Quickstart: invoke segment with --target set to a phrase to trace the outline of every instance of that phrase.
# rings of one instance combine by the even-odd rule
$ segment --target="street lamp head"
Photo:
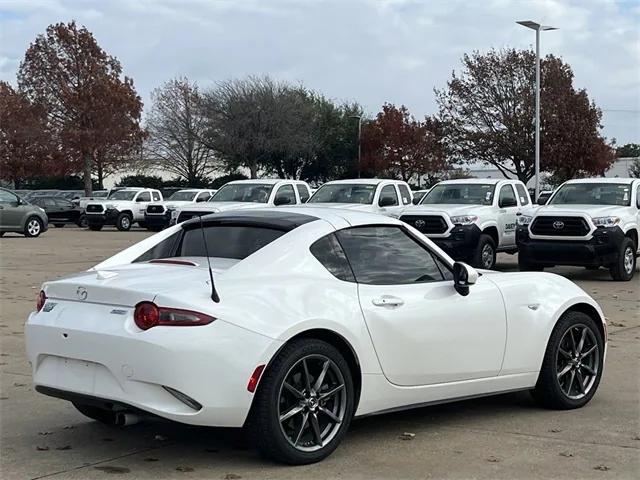
[[[557,30],[557,28],[555,27],[542,25],[536,22],[529,20],[525,21],[517,21],[516,23],[531,29],[535,30],[544,31],[553,30]]]

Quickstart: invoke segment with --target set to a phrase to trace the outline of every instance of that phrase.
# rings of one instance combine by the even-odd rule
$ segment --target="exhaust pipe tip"
[[[139,416],[135,414],[127,412],[119,412],[121,413],[116,413],[115,418],[115,422],[114,422],[116,426],[126,426],[135,424],[139,422],[140,420]]]

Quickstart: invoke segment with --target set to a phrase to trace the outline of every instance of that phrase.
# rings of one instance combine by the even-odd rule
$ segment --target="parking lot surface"
[[[0,478],[43,478],[173,478],[253,479],[264,478],[316,479],[343,478],[450,478],[454,479],[483,478],[636,478],[640,469],[640,274],[630,282],[612,282],[606,270],[590,271],[580,268],[558,268],[550,270],[574,280],[600,303],[608,319],[610,340],[603,380],[594,399],[584,409],[569,411],[540,410],[526,393],[511,394],[355,420],[344,442],[332,456],[318,464],[301,467],[285,467],[264,460],[248,447],[240,431],[183,426],[156,420],[120,428],[105,426],[86,419],[67,402],[36,394],[31,385],[30,367],[25,356],[23,326],[42,282],[89,268],[101,260],[150,235],[144,231],[120,232],[106,229],[101,232],[68,228],[51,230],[35,240],[8,234],[0,240]],[[499,255],[498,270],[517,271],[516,256]],[[201,380],[215,388],[215,378]]]

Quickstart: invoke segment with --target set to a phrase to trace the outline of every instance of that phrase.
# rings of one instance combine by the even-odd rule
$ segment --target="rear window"
[[[280,230],[262,227],[248,226],[219,225],[204,227],[204,237],[207,243],[208,251],[210,257],[234,259],[242,260],[280,237],[286,232]],[[207,256],[203,240],[203,232],[199,227],[185,231],[176,256],[201,257]]]

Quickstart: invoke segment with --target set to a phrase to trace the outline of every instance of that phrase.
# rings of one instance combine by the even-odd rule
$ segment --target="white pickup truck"
[[[598,269],[603,266],[608,268],[613,279],[619,281],[628,281],[634,276],[639,245],[640,221],[640,179],[624,178],[593,178],[567,181],[555,191],[546,204],[530,215],[522,215],[518,218],[517,241],[519,252],[519,265],[521,270],[538,270],[557,265],[583,266],[589,269]]]
[[[205,189],[185,189],[177,191],[165,200],[148,204],[144,215],[146,228],[151,231],[159,231],[169,226],[172,212],[180,208],[207,201],[217,192],[217,190]]]
[[[533,208],[529,194],[522,181],[505,179],[460,179],[443,181],[434,186],[422,199],[419,204],[404,210],[399,218],[427,236],[452,257],[456,260],[467,261],[476,268],[490,269],[494,267],[496,259],[496,253],[500,251],[515,253],[517,249],[515,234],[517,214],[530,213]]]
[[[124,188],[110,194],[108,199],[100,201],[92,201],[88,202],[85,210],[88,223],[89,229],[94,230],[100,230],[106,225],[115,225],[119,231],[128,231],[134,223],[138,223],[141,227],[145,228],[145,212],[147,205],[153,202],[158,202],[163,200],[160,190],[140,188]]]
[[[397,218],[403,209],[412,204],[412,194],[407,182],[395,180],[373,179],[349,179],[328,182],[319,187],[307,203],[314,206],[347,209],[383,214]]]
[[[191,218],[218,212],[237,209],[261,208],[285,205],[298,205],[306,202],[310,196],[310,189],[306,182],[294,180],[274,179],[254,179],[250,180],[241,180],[229,182],[223,186],[206,202],[199,203],[195,205],[188,205],[172,211],[171,224],[180,223]]]

